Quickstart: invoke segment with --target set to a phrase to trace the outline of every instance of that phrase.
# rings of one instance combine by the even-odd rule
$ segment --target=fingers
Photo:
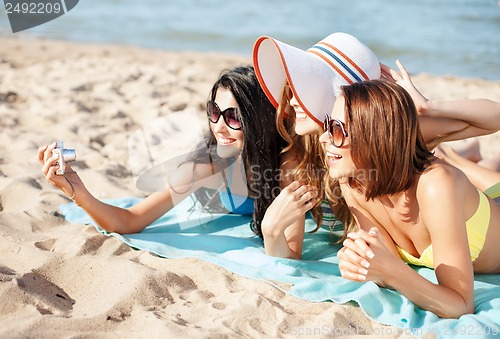
[[[345,255],[345,259],[350,261],[360,266],[367,268],[371,265],[366,258],[372,258],[375,256],[371,250],[367,245],[362,239],[357,239],[355,242],[351,239],[346,239],[343,243],[345,250],[343,255]]]
[[[318,193],[317,189],[311,185],[302,185],[297,181],[293,181],[290,185],[286,187],[283,191],[285,195],[289,196],[290,200],[297,202],[300,205],[306,204],[310,200],[316,198]]]
[[[410,79],[408,73],[401,63],[397,59],[396,63],[401,73],[400,75],[396,70],[395,70],[386,65],[385,65],[381,63],[381,67],[382,75],[388,80],[395,82],[399,84],[401,82],[406,79]]]
[[[56,171],[59,167],[58,161],[59,159],[59,155],[55,155],[50,157],[46,159],[42,166],[42,174],[43,172],[46,176],[48,180],[49,179],[56,175]]]
[[[56,142],[53,143],[49,145],[45,145],[40,147],[37,152],[37,158],[42,165],[43,165],[46,160],[52,156],[52,150],[55,149],[56,145],[57,145]]]
[[[317,195],[317,190],[314,186],[308,185],[304,185],[300,187],[294,192],[295,198],[295,200],[300,201],[304,203],[311,199],[316,197]]]
[[[302,184],[298,181],[293,181],[293,182],[283,189],[283,190],[288,192],[289,193],[296,192],[300,194],[306,193],[304,192],[313,188],[315,188],[314,187],[310,185],[306,185]]]
[[[55,148],[56,146],[56,142],[54,142],[54,143],[40,147],[37,152],[37,157],[42,166],[42,171],[45,175],[49,175],[49,170],[50,168],[54,166],[57,161],[58,157],[53,157],[52,152]],[[54,171],[51,171],[51,175]]]
[[[44,153],[44,162],[51,157],[52,157],[52,151],[57,147],[57,143],[55,142],[49,145],[48,145]]]
[[[379,231],[377,227],[373,227],[369,230],[368,234],[374,237],[378,237],[379,233]]]
[[[375,251],[378,255],[383,246],[382,235],[377,227],[373,227],[367,231],[362,229],[355,232],[351,232],[346,236],[348,237],[343,243],[343,248],[338,252],[337,256],[339,259],[339,268],[343,277],[350,280],[361,282],[369,280],[376,280],[380,272],[380,266],[383,256],[375,260]]]
[[[396,61],[396,64],[398,68],[402,73],[406,73],[407,75],[407,71],[406,69],[400,61],[398,58]]]
[[[410,79],[409,73],[399,60],[396,60],[396,65],[397,65],[400,72],[401,72],[402,78],[406,79]]]
[[[341,275],[345,278],[350,280],[362,282],[367,280],[368,271],[367,268],[361,266],[351,259],[356,256],[350,249],[344,247],[339,251],[337,255],[339,259],[339,265],[338,265]]]
[[[75,194],[75,185],[74,187],[75,179],[79,180],[76,173],[77,172],[67,173],[68,174],[72,174],[76,176],[70,181],[67,175],[63,176],[55,174],[59,166],[55,166],[51,165],[58,159],[50,158],[44,165],[42,170],[45,175],[47,180],[55,186],[62,190],[64,194],[73,199]],[[71,171],[66,167],[68,172]]]
[[[407,80],[411,82],[411,79],[406,69],[399,60],[396,60],[396,64],[401,74],[400,74],[395,70],[384,64],[380,63],[382,75],[388,80],[394,81],[399,83],[400,82],[404,80]]]
[[[364,240],[368,245],[373,244],[377,244],[377,243],[379,239],[379,232],[377,228],[376,227],[372,227],[368,232],[362,229],[358,230],[359,231],[348,233],[348,237],[352,239],[359,239],[357,238]]]
[[[56,160],[46,162],[42,168],[42,171],[45,175],[47,180],[54,183],[55,177],[59,177],[58,176],[56,173],[58,166],[56,165],[54,165],[56,161]]]
[[[343,277],[350,280],[357,281],[361,282],[366,281],[368,272],[365,268],[361,268],[347,261],[340,261],[339,264],[339,269],[342,277]]]
[[[72,199],[74,198],[75,192],[74,180],[79,181],[79,178],[71,168],[69,164],[62,163],[62,166],[65,166],[65,172],[68,174],[72,174],[77,177],[73,177],[73,183],[65,176],[61,176],[56,174],[56,172],[60,166],[58,163],[59,159],[59,154],[53,155],[52,152],[57,146],[56,141],[54,143],[40,147],[37,151],[37,160],[41,163],[42,167],[42,172],[45,176],[48,181],[63,191],[63,193]]]
[[[301,186],[300,182],[296,181],[294,181],[282,190],[285,192],[293,192],[297,190]]]
[[[57,169],[60,165],[56,162],[58,162],[59,157],[58,155],[54,156],[52,152],[57,147],[57,143],[55,141],[54,143],[40,147],[37,152],[37,157],[42,166],[42,172],[46,175],[48,176],[49,174],[53,172],[53,171],[48,172],[50,168],[55,166]]]
[[[379,62],[380,67],[382,72],[386,71],[386,70],[390,69],[390,67],[386,65],[381,62]]]
[[[306,185],[302,185],[296,189],[292,194],[294,198],[294,200],[298,201],[299,200],[303,197],[302,196],[308,192],[308,189]]]
[[[341,270],[341,275],[343,278],[351,280],[357,282],[365,282],[366,280],[366,276],[361,274],[357,274],[349,271],[343,270]]]
[[[43,165],[44,163],[44,158],[45,150],[47,149],[48,145],[43,145],[45,146],[40,147],[37,152],[37,158],[39,162]]]
[[[391,72],[391,68],[388,66],[384,64],[380,63],[381,68],[381,72],[382,76],[388,80],[392,81],[394,82],[395,80],[392,75]]]

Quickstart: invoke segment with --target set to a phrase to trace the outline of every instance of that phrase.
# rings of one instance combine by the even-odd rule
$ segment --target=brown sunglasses
[[[331,144],[336,147],[342,147],[345,141],[345,138],[348,137],[348,133],[346,129],[345,124],[339,120],[335,119],[331,119],[327,114],[324,121],[324,131],[327,131],[329,135]]]

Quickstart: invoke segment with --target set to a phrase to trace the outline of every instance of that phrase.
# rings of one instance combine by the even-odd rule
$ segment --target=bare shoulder
[[[431,166],[422,173],[419,177],[416,192],[419,202],[426,202],[436,201],[432,199],[441,199],[451,195],[462,194],[468,180],[464,173],[455,167],[439,159],[438,159],[433,162]]]

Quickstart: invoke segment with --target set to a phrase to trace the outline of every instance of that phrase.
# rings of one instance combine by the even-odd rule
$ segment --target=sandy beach
[[[252,62],[244,57],[210,53],[177,53],[120,46],[84,44],[38,40],[4,39],[0,41],[0,223],[0,338],[131,337],[135,338],[202,337],[278,337],[289,338],[306,335],[306,330],[324,327],[347,329],[357,327],[362,335],[387,330],[391,337],[405,337],[404,333],[370,320],[356,304],[341,305],[330,302],[310,302],[288,295],[267,282],[247,279],[210,263],[195,259],[164,259],[144,251],[133,250],[118,239],[99,234],[93,226],[70,224],[58,213],[58,206],[70,201],[64,194],[46,181],[35,158],[38,146],[62,139],[68,147],[77,148],[78,158],[75,168],[90,191],[100,199],[130,196],[144,197],[146,193],[136,189],[129,161],[127,142],[131,134],[142,126],[162,116],[190,108],[203,112],[207,94],[222,69]],[[419,74],[413,77],[415,84],[426,97],[437,99],[486,98],[500,101],[500,80],[496,82]],[[481,152],[485,159],[499,151],[500,137],[498,133],[480,138]]]

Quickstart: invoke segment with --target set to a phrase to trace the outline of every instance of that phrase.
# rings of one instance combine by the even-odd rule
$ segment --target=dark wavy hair
[[[223,88],[231,91],[239,107],[238,112],[244,139],[241,155],[247,176],[247,184],[250,194],[254,199],[254,211],[251,229],[262,238],[261,223],[267,209],[274,199],[280,192],[279,180],[281,151],[285,147],[285,142],[278,133],[275,122],[276,110],[261,89],[252,66],[246,65],[223,71],[218,79],[214,84],[209,94],[209,100],[215,100],[218,89]],[[213,133],[209,130],[204,141],[206,148],[194,154],[191,159],[196,163],[210,161],[214,172],[230,165],[235,159],[221,159],[216,152],[217,142]],[[195,193],[198,199],[207,206],[220,206],[217,192],[210,192],[206,190],[202,190]]]

